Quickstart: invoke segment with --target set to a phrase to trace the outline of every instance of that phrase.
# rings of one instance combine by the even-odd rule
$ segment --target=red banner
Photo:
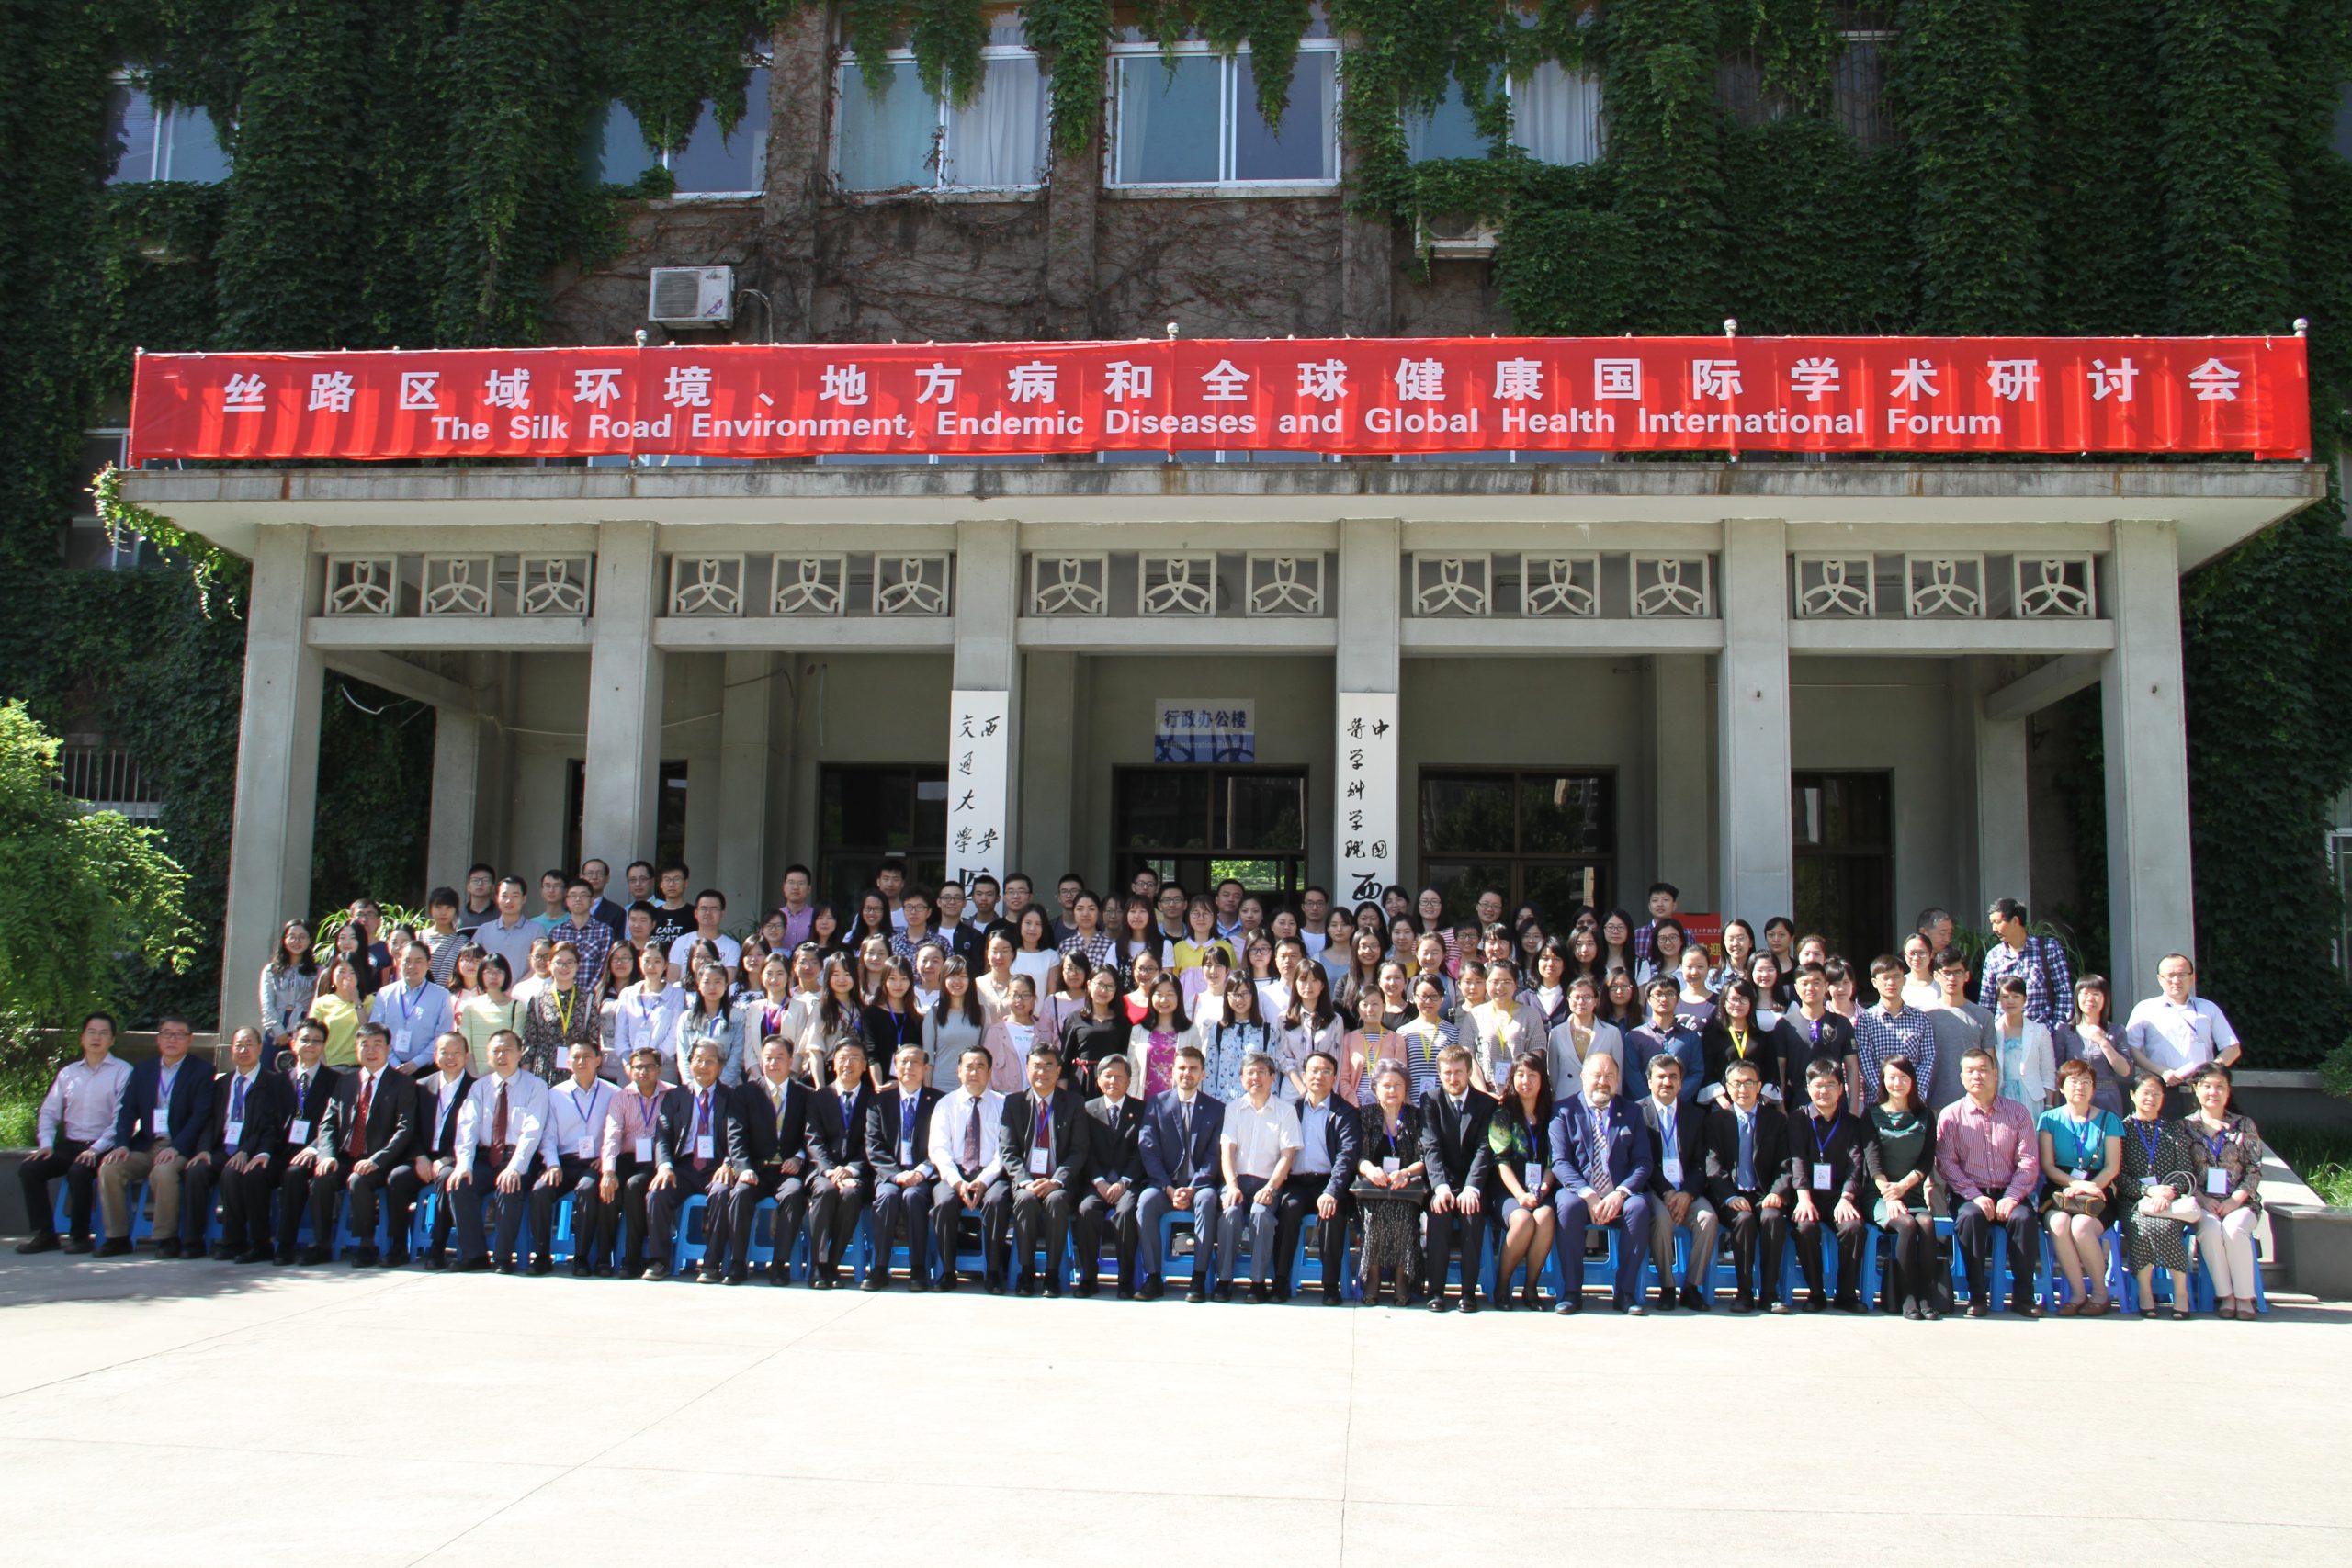
[[[135,374],[131,458],[363,459],[686,455],[743,458],[1252,449],[1339,454],[1702,451],[1833,453],[2228,453],[2297,459],[2310,451],[2305,343],[2281,338],[1736,338],[1217,340],[958,344],[742,345],[141,356]]]

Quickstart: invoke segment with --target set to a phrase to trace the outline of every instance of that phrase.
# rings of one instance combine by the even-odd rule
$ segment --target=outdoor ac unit
[[[733,268],[727,266],[661,267],[650,270],[648,316],[653,323],[673,327],[724,326],[731,323],[734,289]]]
[[[1435,213],[1419,215],[1417,225],[1417,248],[1433,257],[1480,257],[1492,255],[1496,252],[1498,235],[1495,226],[1464,213]]]

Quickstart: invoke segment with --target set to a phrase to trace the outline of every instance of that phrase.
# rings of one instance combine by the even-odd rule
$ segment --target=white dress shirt
[[[1263,1108],[1253,1106],[1246,1095],[1227,1104],[1221,1141],[1234,1149],[1234,1169],[1237,1177],[1271,1178],[1284,1150],[1297,1150],[1303,1145],[1297,1114],[1292,1104],[1270,1095]]]
[[[64,1138],[88,1145],[94,1152],[103,1154],[113,1147],[117,1119],[131,1070],[129,1064],[110,1055],[95,1067],[80,1058],[60,1069],[40,1108],[36,1147],[54,1149],[62,1128]]]
[[[737,940],[723,933],[706,939],[697,931],[688,932],[673,941],[667,954],[673,971],[684,975],[692,974],[687,967],[695,945],[707,940],[717,944],[723,965],[732,973],[741,964],[741,944]]]
[[[2239,1043],[2238,1037],[2219,1007],[2205,998],[2192,995],[2185,1005],[2176,1005],[2160,994],[2136,1004],[2124,1029],[2130,1049],[2144,1055],[2159,1068],[2169,1071],[2195,1068],[2215,1059],[2221,1053]]]
[[[535,1162],[548,1122],[549,1089],[543,1078],[517,1070],[510,1078],[501,1079],[494,1073],[479,1077],[459,1113],[458,1131],[454,1153],[458,1169],[469,1171],[475,1180],[489,1180],[504,1172],[487,1169],[487,1161],[478,1159],[477,1150],[488,1148],[495,1128],[496,1096],[503,1082],[507,1091],[507,1135],[514,1150],[504,1170],[527,1179]]]
[[[621,1092],[600,1077],[585,1090],[569,1076],[550,1091],[548,1130],[552,1154],[597,1162],[602,1158],[606,1123],[616,1115]]]
[[[960,1087],[935,1106],[931,1124],[929,1158],[944,1177],[954,1179],[964,1168],[962,1158],[968,1124],[975,1114],[980,1118],[979,1142],[982,1169],[975,1179],[985,1183],[1001,1174],[1001,1125],[1005,1096],[993,1089],[985,1090],[977,1098]]]

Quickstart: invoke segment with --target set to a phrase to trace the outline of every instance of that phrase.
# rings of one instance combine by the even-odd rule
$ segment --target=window
[[[1047,167],[1046,78],[1035,51],[1022,44],[1017,16],[992,24],[991,43],[982,49],[980,87],[972,104],[960,108],[923,92],[911,51],[893,51],[886,75],[877,85],[854,62],[845,61],[836,73],[833,173],[844,189],[866,191],[939,188],[1006,189],[1035,187],[1043,182]]]
[[[199,107],[181,107],[163,110],[126,74],[119,76],[108,95],[107,136],[112,162],[107,183],[165,181],[209,184],[223,181],[231,172],[231,160],[220,143],[208,112]]]
[[[2352,159],[2352,83],[2346,83],[2340,89],[2339,104],[2335,123],[2334,148],[2339,155]]]
[[[1419,783],[1420,887],[1435,887],[1444,897],[1449,920],[1472,915],[1478,892],[1491,887],[1503,893],[1508,911],[1532,903],[1548,925],[1565,920],[1579,903],[1606,908],[1613,888],[1614,776],[1611,773],[1545,770],[1424,770]]]
[[[1598,79],[1582,73],[1572,75],[1555,62],[1544,62],[1528,78],[1507,78],[1503,84],[1510,112],[1510,141],[1538,161],[1560,165],[1595,163],[1600,154],[1600,93]],[[1431,112],[1406,115],[1404,125],[1408,158],[1415,163],[1435,159],[1484,157],[1489,152],[1486,139],[1478,132],[1457,83],[1449,82],[1445,97]]]
[[[133,753],[123,748],[69,744],[60,749],[54,786],[92,811],[114,811],[136,822],[153,824],[161,818],[161,798],[156,787],[142,778]]]
[[[1884,773],[1798,773],[1792,775],[1795,923],[1801,931],[1826,935],[1832,953],[1866,966],[1876,955],[1892,951],[1894,874],[1890,775]],[[1759,922],[1774,911],[1728,911]]]
[[[1894,140],[1894,125],[1884,99],[1886,63],[1896,36],[1892,31],[1850,31],[1845,34],[1846,46],[1832,69],[1832,109],[1837,120],[1865,147],[1877,147]]]
[[[111,536],[96,511],[95,498],[85,489],[77,493],[63,537],[63,565],[75,570],[121,570],[161,564],[156,548],[137,534]],[[129,430],[123,426],[107,426],[85,431],[79,471],[86,476],[85,488],[108,466],[124,467]],[[127,405],[118,402],[114,416],[127,417]]]
[[[749,70],[745,94],[745,112],[731,132],[721,135],[713,101],[706,100],[684,149],[674,153],[654,152],[634,114],[617,100],[608,106],[594,148],[594,175],[600,183],[630,184],[656,164],[668,169],[681,197],[751,197],[763,194],[769,124],[769,72],[763,64]]]
[[[876,869],[886,855],[896,854],[905,858],[909,886],[935,886],[945,874],[947,776],[945,764],[842,765],[821,767],[820,779],[818,890],[842,912],[844,929],[854,916],[857,896],[873,884]]]
[[[1336,110],[1338,44],[1327,36],[1303,39],[1294,63],[1287,105],[1279,131],[1259,113],[1252,52],[1245,46],[1232,60],[1215,54],[1204,42],[1181,42],[1170,57],[1147,41],[1114,45],[1113,185],[1127,186],[1337,183],[1339,156]]]
[[[1162,764],[1114,770],[1113,886],[1124,890],[1136,871],[1147,867],[1193,891],[1204,890],[1230,876],[1252,891],[1294,895],[1305,887],[1307,824],[1306,777],[1304,770]]]

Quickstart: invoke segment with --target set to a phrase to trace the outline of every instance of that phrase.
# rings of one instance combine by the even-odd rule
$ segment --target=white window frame
[[[1503,78],[1505,97],[1510,116],[1510,129],[1504,139],[1505,143],[1517,148],[1532,161],[1539,162],[1526,142],[1520,140],[1517,100],[1521,78],[1505,73]],[[1594,117],[1595,164],[1606,155],[1606,107],[1604,102]],[[1599,85],[1596,73],[1581,71],[1572,72],[1555,60],[1538,62],[1555,65],[1567,76],[1587,76]],[[1562,164],[1544,163],[1545,167],[1588,167],[1591,164]],[[1400,124],[1409,112],[1399,106]],[[1408,164],[1430,161],[1411,159],[1408,149]],[[1457,81],[1449,84],[1458,90],[1460,85]]]
[[[128,67],[117,69],[110,76],[110,87],[128,89],[146,98],[155,127],[155,144],[149,149],[151,173],[143,179],[126,178],[109,170],[107,184],[215,183],[176,179],[169,171],[178,132],[175,123],[187,118],[192,106],[175,106],[166,108],[156,103],[152,88]],[[223,149],[220,154],[233,174],[233,158]],[[209,112],[206,110],[207,134],[218,135],[209,125]],[[126,146],[123,156],[132,156],[132,150]]]
[[[1219,62],[1219,176],[1211,182],[1123,182],[1118,179],[1120,77],[1125,60],[1156,60],[1164,53],[1159,43],[1114,41],[1108,47],[1106,91],[1111,107],[1111,133],[1104,138],[1102,177],[1105,191],[1123,193],[1221,193],[1260,195],[1319,194],[1338,189],[1341,179],[1267,181],[1235,178],[1238,66],[1240,59],[1252,53],[1246,41],[1232,56],[1226,56],[1206,41],[1186,40],[1165,51],[1177,56],[1208,56]],[[1330,123],[1325,128],[1335,172],[1341,167],[1339,124],[1345,88],[1340,66],[1340,42],[1337,38],[1306,37],[1298,41],[1299,56],[1325,52],[1334,57]]]
[[[839,50],[833,76],[834,96],[829,126],[828,173],[838,191],[871,199],[943,193],[1025,193],[1042,191],[1052,159],[1052,101],[1049,78],[1039,65],[1045,86],[1045,164],[1035,180],[1024,183],[984,185],[951,184],[938,177],[946,160],[948,122],[952,111],[944,94],[934,98],[937,125],[929,165],[935,178],[931,186],[897,186],[869,189],[846,186],[841,177],[841,125],[842,106],[849,91],[866,91],[855,58],[845,48]],[[1023,59],[1038,61],[1038,51],[1027,45],[991,44],[981,47],[979,60]],[[894,48],[888,52],[888,63],[893,66],[914,63],[916,56],[910,48]]]
[[[706,202],[765,198],[764,187],[737,190],[713,191],[673,191],[665,199],[675,202]],[[672,161],[677,154],[666,150],[654,150],[644,138],[643,129],[631,112],[630,118],[642,145],[653,153],[652,163],[667,171],[673,168]],[[747,73],[754,71],[774,71],[774,61],[769,53],[747,52],[741,62]],[[764,186],[768,174],[768,152],[763,141],[754,153],[755,171]],[[626,111],[626,107],[617,97],[608,100],[605,111],[607,121],[616,109]],[[695,129],[702,123],[698,113]],[[747,118],[750,111],[747,95]],[[711,117],[716,127],[716,113]]]

